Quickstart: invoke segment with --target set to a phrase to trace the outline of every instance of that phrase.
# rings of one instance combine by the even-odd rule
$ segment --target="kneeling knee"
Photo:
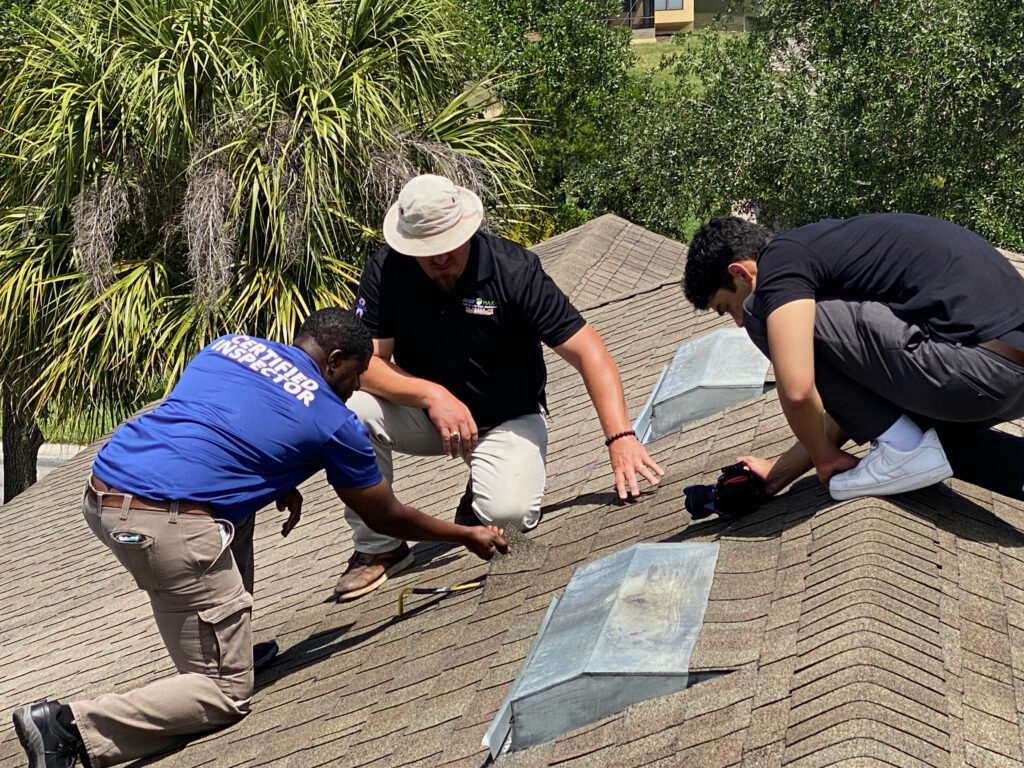
[[[526,531],[536,527],[540,517],[540,511],[539,506],[535,506],[499,501],[489,501],[475,500],[473,506],[473,510],[477,517],[487,524],[491,524],[502,528],[509,525],[521,531]]]

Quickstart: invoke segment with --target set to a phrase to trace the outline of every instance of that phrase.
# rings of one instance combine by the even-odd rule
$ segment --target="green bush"
[[[735,203],[750,203],[768,226],[788,227],[823,218],[889,210],[923,213],[955,221],[1010,249],[1024,250],[1024,138],[1020,129],[1024,114],[1024,7],[1016,0],[933,0],[887,3],[856,1],[839,4],[818,0],[764,0],[762,22],[748,35],[696,34],[681,50],[675,80],[636,99],[631,110],[617,112],[613,151],[568,172],[566,195],[592,214],[609,209],[668,235],[686,237],[696,221],[731,212]]]
[[[175,378],[200,346],[222,332],[243,331],[285,340],[312,309],[349,302],[362,260],[380,243],[379,224],[402,184],[418,171],[443,172],[482,193],[497,228],[518,227],[535,212],[524,122],[514,114],[487,114],[486,84],[466,83],[464,68],[469,46],[460,35],[461,11],[451,0],[331,0],[41,0],[0,10],[7,42],[0,56],[0,205],[0,390],[26,419],[48,410],[61,420],[91,413],[99,425],[120,418]]]
[[[502,82],[494,92],[504,105],[524,115],[531,123],[532,160],[539,194],[552,204],[556,230],[560,231],[584,221],[588,213],[577,208],[563,186],[564,179],[576,170],[602,157],[615,137],[619,106],[637,92],[630,73],[637,60],[630,46],[631,32],[625,27],[610,27],[607,21],[622,9],[618,0],[470,0],[466,3],[468,34],[474,49],[469,64],[470,76],[478,78],[492,72],[501,72]]]

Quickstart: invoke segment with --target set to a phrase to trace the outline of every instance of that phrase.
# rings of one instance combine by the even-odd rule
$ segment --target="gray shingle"
[[[487,572],[487,566],[460,550],[438,545],[417,545],[417,565],[363,600],[341,606],[325,602],[352,549],[334,493],[320,477],[307,484],[303,524],[285,541],[278,535],[280,515],[270,508],[258,514],[255,636],[276,637],[283,647],[279,662],[259,678],[251,716],[233,728],[206,737],[155,763],[178,766],[479,766],[487,754],[479,743],[527,652],[553,594],[560,592],[579,565],[639,541],[720,541],[719,565],[690,669],[713,676],[669,697],[648,701],[543,746],[500,758],[496,767],[698,766],[1004,766],[1020,765],[1024,702],[1024,506],[957,481],[901,498],[834,503],[811,477],[745,519],[692,523],[683,509],[682,489],[693,482],[711,482],[736,453],[779,454],[791,441],[775,392],[702,420],[648,446],[668,474],[657,491],[628,506],[615,502],[598,422],[575,371],[548,351],[551,420],[545,521],[530,537],[547,547],[528,572],[491,578],[485,589],[449,598],[411,599],[407,617],[395,617],[397,594],[404,586],[456,583]],[[144,597],[81,523],[77,500],[97,446],[92,446],[3,509],[7,538],[21,544],[0,551],[0,710],[40,698],[90,695],[127,688],[171,673]],[[685,256],[684,247],[608,215],[536,247],[546,268],[573,296],[619,363],[628,405],[634,414],[680,342],[729,322],[686,306],[677,283]],[[402,458],[395,483],[399,496],[438,516],[450,516],[467,479],[461,463],[429,458]],[[23,755],[10,729],[0,730],[0,767],[22,765]]]

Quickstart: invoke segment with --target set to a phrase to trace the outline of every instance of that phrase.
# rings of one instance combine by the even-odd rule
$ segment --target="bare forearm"
[[[805,473],[813,468],[813,464],[808,453],[801,443],[796,442],[774,462],[771,469],[764,480],[766,492],[771,496],[778,493]]]
[[[608,445],[609,457],[615,479],[616,491],[621,499],[639,496],[638,473],[654,487],[665,473],[650,456],[636,437],[622,436],[631,429],[620,377],[615,364],[596,331],[590,325],[586,325],[563,344],[555,348],[556,352],[580,372],[606,437],[620,436]]]
[[[620,377],[614,361],[596,331],[587,324],[564,345],[555,350],[580,373],[588,393],[597,413],[604,435],[609,436],[631,429]]]
[[[785,415],[792,431],[812,462],[818,457],[829,455],[830,449],[834,449],[834,444],[830,441],[826,432],[825,411],[815,390],[812,396],[798,400],[790,400],[780,393],[780,401]]]
[[[780,403],[793,433],[807,451],[815,465],[834,454],[835,448],[828,441],[825,430],[825,412],[814,380],[814,341],[815,303],[813,299],[798,299],[785,304],[771,312],[767,318],[767,333],[771,359],[775,372]]]
[[[814,465],[806,448],[798,441],[783,453],[774,463],[764,480],[766,490],[769,495],[774,495],[812,469]],[[833,420],[826,414],[824,418],[826,435],[829,441],[836,447],[840,447],[847,441],[847,437]]]
[[[336,491],[341,500],[357,513],[370,528],[377,532],[398,538],[425,541],[445,541],[463,545],[482,559],[489,559],[495,551],[508,552],[508,547],[499,530],[493,526],[465,527],[446,522],[429,516],[412,507],[399,502],[385,479],[381,479],[375,486],[359,489],[337,487]]]
[[[603,432],[607,436],[618,434],[631,428],[625,403],[621,381],[614,363],[606,353],[607,361],[595,361],[585,364],[581,373],[589,396],[596,410]]]
[[[435,518],[396,500],[395,504],[384,515],[365,516],[364,520],[370,528],[379,533],[397,538],[419,541],[441,541],[464,544],[465,527]]]
[[[355,512],[375,532],[399,538],[421,541],[447,541],[463,544],[467,528],[437,519],[399,501],[394,495],[387,481],[382,479],[377,485],[361,489],[335,488],[339,498]]]
[[[361,389],[394,404],[418,408],[428,408],[432,399],[442,387],[435,383],[409,374],[393,363],[374,355],[367,370],[362,376],[360,382]]]

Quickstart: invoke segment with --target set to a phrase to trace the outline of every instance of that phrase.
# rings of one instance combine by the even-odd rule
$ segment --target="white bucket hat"
[[[483,205],[478,196],[467,188],[458,186],[445,177],[425,173],[410,180],[399,193],[398,200],[389,210],[384,218],[383,233],[386,241],[397,253],[417,257],[429,257],[446,253],[468,241],[481,225],[483,216]]]

